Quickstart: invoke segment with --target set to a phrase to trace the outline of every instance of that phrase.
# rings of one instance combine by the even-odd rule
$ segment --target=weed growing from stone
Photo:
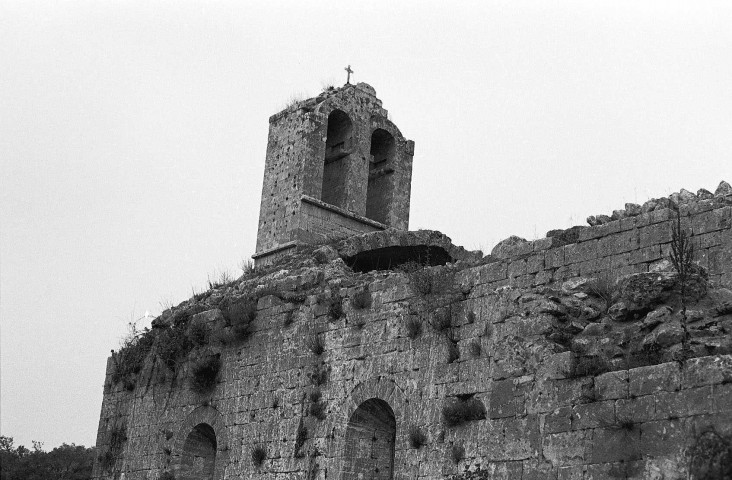
[[[221,367],[220,355],[217,354],[204,357],[196,361],[191,368],[191,379],[190,384],[193,391],[200,394],[207,393],[214,389],[216,385],[218,373]]]
[[[158,478],[158,480],[176,480],[176,478],[174,474],[173,473],[169,471],[164,471]]]
[[[319,357],[325,350],[325,346],[323,340],[320,335],[316,334],[311,334],[306,341],[307,348],[314,354]]]
[[[574,357],[568,373],[568,378],[575,378],[587,376],[591,376],[594,377],[611,370],[610,364],[604,357],[598,356],[588,356],[580,355]]]
[[[452,338],[447,338],[447,363],[452,363],[460,358],[460,353],[459,348],[456,341]]]
[[[372,299],[371,294],[368,289],[364,289],[354,295],[351,299],[351,304],[354,309],[367,309],[371,307]]]
[[[311,383],[316,386],[321,386],[327,383],[328,375],[328,370],[322,362],[320,362],[315,366],[313,371],[310,375]]]
[[[290,310],[285,313],[283,324],[284,327],[288,327],[294,323],[294,311]]]
[[[470,342],[469,347],[470,354],[474,357],[480,357],[482,352],[482,348],[480,343],[478,340],[474,340]]]
[[[678,282],[680,286],[681,308],[682,319],[681,324],[684,333],[682,341],[682,356],[688,357],[690,353],[687,312],[687,290],[689,281],[694,270],[693,258],[694,256],[694,247],[686,230],[682,228],[680,211],[677,206],[676,211],[676,221],[672,228],[672,234],[670,258],[673,266],[678,275]]]
[[[433,313],[432,318],[432,325],[435,331],[440,332],[444,332],[450,329],[452,326],[451,318],[448,309],[439,309]]]
[[[178,367],[194,346],[187,334],[185,330],[186,324],[179,323],[167,328],[161,330],[157,337],[155,344],[155,354],[170,371],[177,372]]]
[[[456,426],[471,421],[485,419],[486,415],[485,407],[479,399],[473,398],[469,398],[464,400],[459,398],[448,399],[442,409],[443,422],[448,426]]]
[[[422,331],[422,320],[415,316],[409,316],[405,324],[407,335],[410,339],[414,340],[418,336],[419,336]]]
[[[600,275],[588,283],[589,293],[600,299],[604,302],[604,313],[607,313],[611,306],[615,303],[619,296],[616,280],[616,276],[611,270]]]
[[[476,316],[474,312],[473,311],[469,311],[466,317],[466,322],[469,324],[471,324],[475,322],[476,318]]]
[[[452,445],[451,450],[451,457],[454,463],[457,464],[463,459],[465,454],[465,450],[463,446],[461,445]]]
[[[316,388],[309,394],[310,402],[309,413],[316,418],[321,421],[326,418],[325,409],[326,405],[322,400],[322,394],[320,390]]]
[[[408,435],[410,444],[412,448],[419,449],[427,443],[427,437],[418,426],[412,425],[409,429]]]
[[[100,462],[103,470],[108,471],[113,468],[117,460],[121,454],[124,446],[128,439],[125,424],[118,424],[113,426],[109,433],[109,441],[106,451],[100,455]]]
[[[340,295],[333,295],[328,302],[328,315],[331,319],[331,320],[335,321],[343,317],[344,313],[342,304],[342,300]]]
[[[304,453],[302,452],[302,448],[304,444],[307,439],[308,431],[307,427],[305,426],[302,418],[300,418],[296,434],[295,441],[294,452],[293,456],[296,458],[300,458],[304,457]]]
[[[255,466],[261,466],[264,461],[267,457],[267,453],[265,447],[261,445],[257,445],[252,448],[251,455],[252,461]]]

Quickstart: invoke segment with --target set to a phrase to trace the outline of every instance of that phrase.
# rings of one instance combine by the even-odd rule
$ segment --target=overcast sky
[[[343,85],[348,63],[356,71],[351,81],[371,83],[403,135],[415,141],[410,229],[438,229],[466,248],[490,250],[495,243],[513,233],[530,239],[543,237],[547,230],[584,224],[586,217],[685,189],[715,188],[720,180],[732,181],[732,8],[729,2],[548,1],[410,2],[195,2],[191,1],[29,2],[0,1],[0,382],[0,433],[27,445],[38,439],[49,449],[63,442],[94,445],[107,355],[118,346],[128,321],[160,312],[161,305],[183,301],[221,269],[239,274],[238,265],[254,252],[269,116],[283,108],[292,96],[313,97],[327,84]]]

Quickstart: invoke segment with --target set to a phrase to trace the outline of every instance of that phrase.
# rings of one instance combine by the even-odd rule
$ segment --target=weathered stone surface
[[[723,196],[732,195],[732,185],[725,181],[721,181],[717,188],[716,189],[714,195],[717,196]]]
[[[702,188],[697,191],[697,192],[696,196],[701,200],[706,200],[714,198],[714,194],[708,190]]]
[[[621,278],[618,284],[621,298],[625,303],[629,312],[644,312],[651,309],[665,300],[670,295],[670,291],[676,283],[677,274],[670,272],[651,272],[634,274]]]
[[[492,255],[499,258],[506,258],[512,255],[516,247],[520,245],[528,243],[526,239],[513,235],[503,240],[493,247],[491,254]]]
[[[637,204],[633,203],[626,203],[625,206],[625,211],[627,216],[632,217],[640,215],[642,213],[641,206]]]
[[[611,217],[610,216],[611,220],[619,220],[627,217],[626,212],[623,208],[618,210],[613,210]]]

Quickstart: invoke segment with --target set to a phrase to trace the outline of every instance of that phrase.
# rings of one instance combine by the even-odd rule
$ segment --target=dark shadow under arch
[[[344,208],[346,207],[346,191],[347,165],[346,160],[352,149],[352,133],[353,125],[351,120],[346,113],[340,110],[333,110],[328,117],[321,199],[325,203]]]
[[[395,154],[395,141],[393,136],[384,129],[379,128],[372,133],[371,140],[368,185],[367,190],[366,217],[382,223],[386,222],[393,195],[392,173],[394,172],[393,161]]]
[[[217,445],[216,435],[212,426],[206,423],[198,423],[186,437],[181,454],[180,464],[176,477],[177,480],[213,480],[214,476]]]
[[[342,480],[358,479],[389,480],[393,478],[396,429],[396,422],[394,412],[386,401],[376,398],[372,398],[361,403],[351,416],[346,429],[345,438],[344,463]]]

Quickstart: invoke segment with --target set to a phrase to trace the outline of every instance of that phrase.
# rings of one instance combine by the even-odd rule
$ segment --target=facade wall
[[[616,274],[646,271],[669,252],[672,212],[661,210],[581,231],[579,242],[557,247],[550,238],[519,245],[505,259],[455,272],[445,293],[418,294],[412,279],[403,273],[338,274],[339,260],[318,271],[295,272],[283,281],[293,290],[320,277],[321,287],[301,303],[266,295],[260,298],[252,338],[218,347],[222,361],[219,382],[211,394],[194,394],[188,385],[186,364],[174,378],[148,361],[133,392],[112,383],[113,361],[109,363],[97,445],[101,452],[107,448],[112,425],[125,425],[128,438],[110,474],[96,467],[97,478],[124,473],[126,479],[156,479],[165,471],[177,472],[184,439],[199,422],[213,426],[217,439],[215,478],[338,479],[345,473],[348,425],[359,406],[372,399],[380,399],[392,408],[395,426],[393,479],[442,478],[479,465],[495,479],[533,479],[686,478],[689,447],[710,426],[723,435],[732,435],[732,356],[720,354],[583,376],[571,375],[572,352],[558,350],[546,336],[551,323],[557,321],[541,305],[546,298],[529,286],[558,286],[562,280],[607,270]],[[700,259],[714,282],[731,285],[732,207],[700,202],[684,214]],[[485,417],[450,427],[443,417],[444,405],[469,398],[485,406]],[[216,326],[223,322],[219,309],[211,308],[190,319]],[[322,394],[324,418],[312,414],[310,394],[318,387]],[[371,306],[357,309],[352,299],[365,289],[370,292]],[[335,319],[325,298],[340,298],[344,316]],[[324,352],[317,356],[309,347],[315,335],[324,341]],[[259,446],[267,452],[261,466],[252,462],[252,452]],[[415,430],[425,434],[425,445],[415,449],[411,436]],[[327,382],[316,388],[313,373],[327,370]],[[422,322],[422,333],[411,339],[410,320]],[[444,316],[449,317],[451,336],[436,327]],[[296,449],[301,424],[309,430],[304,443]],[[439,272],[450,272],[450,267],[434,267]]]

